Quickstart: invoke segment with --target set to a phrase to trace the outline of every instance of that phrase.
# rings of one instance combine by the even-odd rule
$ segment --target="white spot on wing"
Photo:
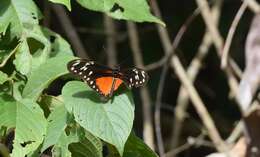
[[[75,73],[77,73],[77,70],[72,71]]]
[[[143,71],[141,72],[143,77],[145,77],[145,72]]]
[[[88,77],[85,75],[82,77],[85,79]]]
[[[90,71],[88,75],[90,76],[93,72],[94,71]]]
[[[82,75],[82,72],[79,72],[79,75]]]
[[[132,78],[130,78],[130,82],[132,83]]]
[[[95,81],[90,81],[91,86],[94,82]]]
[[[71,65],[74,66],[75,66],[79,64],[81,62],[79,60],[77,61],[73,64]]]
[[[88,77],[87,80],[88,81],[91,79]]]
[[[71,71],[72,71],[76,68],[73,67],[71,67]]]
[[[138,80],[139,80],[139,76],[137,75],[135,75],[135,79]]]

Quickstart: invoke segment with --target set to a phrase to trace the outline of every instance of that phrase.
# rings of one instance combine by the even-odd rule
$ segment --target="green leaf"
[[[103,12],[112,17],[117,19],[121,19],[130,20],[138,22],[155,22],[165,26],[165,24],[159,19],[151,14],[146,0],[97,0],[78,0],[76,1],[84,7],[92,10],[97,11]]]
[[[65,108],[65,106],[59,106],[54,109],[54,110],[49,116],[47,120],[48,120],[47,132],[46,137],[43,144],[41,151],[42,152],[52,145],[56,144],[64,132],[65,129],[67,125],[67,112]]]
[[[30,98],[36,100],[44,89],[54,80],[59,77],[67,73],[68,73],[67,68],[67,62],[68,62],[74,58],[75,57],[65,55],[63,56],[59,56],[52,58],[48,60],[43,64],[33,71],[32,72],[28,79],[28,81],[24,89],[23,93],[23,97]]]
[[[67,135],[65,131],[64,131],[59,139],[59,141],[54,146],[52,151],[52,155],[56,157],[56,156],[67,157],[71,157],[71,153],[68,149],[69,144],[77,142],[81,140],[84,135],[84,133],[82,129],[78,128],[75,127],[74,129],[70,129],[69,135]]]
[[[96,136],[109,143],[114,145],[118,150],[120,154],[123,154],[124,146],[127,139],[131,131],[133,125],[134,113],[134,105],[130,93],[125,94],[121,94],[106,102],[100,101],[100,97],[94,91],[87,87],[85,83],[77,81],[72,81],[65,85],[62,91],[62,96],[64,100],[66,107],[68,111],[73,113],[76,121],[84,128],[95,136]]]
[[[8,25],[10,25],[11,33],[11,38],[18,37],[22,36],[25,30],[30,30],[35,26],[33,25],[38,25],[39,21],[37,21],[41,18],[41,14],[34,2],[31,0],[3,0],[1,1],[0,10],[0,30],[1,32],[5,32]]]
[[[151,150],[152,149],[148,147],[141,139],[134,135],[134,133],[131,133],[130,137],[128,139],[126,144],[124,153],[123,157],[159,157],[156,153]]]
[[[16,124],[15,137],[13,146],[12,157],[19,157],[24,156],[36,150],[40,145],[42,143],[46,133],[47,123],[42,110],[41,109],[38,104],[34,103],[33,100],[27,99],[22,99],[24,100],[17,102]]]
[[[69,11],[71,11],[71,7],[70,0],[48,0],[54,3],[59,3],[65,5]]]
[[[35,69],[46,61],[49,57],[49,55],[51,51],[51,44],[50,42],[43,32],[41,27],[37,25],[36,25],[30,30],[26,30],[24,31],[25,33],[24,37],[21,38],[21,43],[15,56],[16,57],[14,61],[15,66],[18,71],[25,75],[28,75],[31,71]]]
[[[24,88],[25,84],[25,82],[23,81],[19,81],[17,82],[13,82],[12,85],[13,86],[12,89],[12,95],[14,98],[14,99],[18,101],[22,99],[22,89]]]
[[[4,73],[1,71],[0,72],[0,84],[2,84],[8,80],[8,75]]]
[[[16,121],[16,103],[14,99],[10,96],[5,94],[0,96],[0,129],[3,126],[7,127],[7,129],[14,127],[15,127]]]
[[[71,151],[72,155],[72,157],[102,157],[102,143],[99,139],[88,132],[86,130],[85,135],[86,138],[77,143],[71,143],[69,146],[69,150]]]
[[[15,60],[13,62],[16,67],[16,69],[20,72],[25,75],[29,73],[31,69],[32,63],[32,56],[31,56],[28,44],[26,40],[24,40],[20,45],[15,55]]]
[[[133,133],[131,133],[126,143],[124,151],[123,157],[159,157],[155,152],[150,149],[144,142]],[[109,149],[109,156],[107,157],[120,157],[120,156],[113,146],[112,146],[108,144],[107,145]]]
[[[71,48],[71,47],[67,41],[63,39],[60,35],[52,31],[47,28],[44,28],[43,26],[42,30],[45,36],[50,40],[51,44],[51,50],[50,57],[55,57],[55,56],[67,54],[73,56],[73,52]]]

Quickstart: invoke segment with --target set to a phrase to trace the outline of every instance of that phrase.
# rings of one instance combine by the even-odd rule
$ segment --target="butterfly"
[[[94,90],[99,93],[102,97],[108,98],[112,97],[113,93],[123,84],[124,84],[130,89],[134,87],[138,87],[142,86],[146,84],[148,80],[148,75],[144,70],[137,68],[120,69],[119,67],[114,69],[111,68],[107,66],[99,64],[93,61],[90,61],[86,59],[76,59],[71,61],[67,64],[67,68],[71,74],[75,75],[81,79],[86,83]]]

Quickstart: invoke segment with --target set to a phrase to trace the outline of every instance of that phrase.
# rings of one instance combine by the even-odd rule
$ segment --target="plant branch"
[[[238,24],[241,18],[247,7],[247,3],[244,1],[238,11],[233,21],[232,22],[231,26],[228,33],[224,46],[222,54],[221,62],[221,66],[223,69],[226,68],[228,60],[228,54],[231,44],[232,40]]]

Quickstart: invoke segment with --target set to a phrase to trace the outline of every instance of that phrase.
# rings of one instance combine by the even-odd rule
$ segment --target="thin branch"
[[[233,21],[232,22],[231,26],[228,33],[224,46],[222,54],[221,62],[221,66],[224,70],[226,68],[228,60],[228,54],[231,44],[233,37],[239,22],[241,18],[247,7],[247,3],[244,1],[238,11]]]
[[[225,144],[221,138],[215,126],[213,121],[203,103],[196,90],[188,78],[188,77],[178,57],[176,56],[172,56],[171,61],[171,66],[176,72],[177,76],[188,92],[192,102],[199,115],[208,131],[209,136],[219,151],[226,151],[227,148]],[[169,51],[167,51],[172,49],[171,43],[166,28],[160,27],[158,27],[159,36],[160,36],[165,52],[165,53],[169,53]],[[151,3],[156,16],[158,16],[161,14],[156,11],[159,11],[158,6],[155,0],[152,0]]]
[[[154,133],[152,119],[151,104],[151,100],[149,92],[147,87],[143,87],[140,92],[143,105],[143,114],[144,112],[143,119],[144,122],[143,133],[145,143],[149,145],[153,150],[154,148]],[[139,39],[137,29],[135,24],[131,22],[127,22],[128,34],[129,34],[130,42],[130,46],[132,50],[135,64],[139,67],[142,68],[144,67],[142,54],[141,49],[139,43]]]
[[[174,128],[172,134],[171,147],[175,148],[178,144],[180,133],[182,129],[183,121],[185,117],[186,113],[186,109],[188,105],[189,100],[189,96],[187,92],[183,86],[181,86],[177,98],[177,103],[174,116],[175,116],[173,123],[174,124]],[[211,36],[208,31],[207,31],[204,36],[201,44],[196,55],[191,62],[189,67],[187,69],[187,73],[191,81],[194,82],[195,79],[202,65],[201,63],[202,61],[209,51],[208,51],[212,42]],[[216,1],[216,2],[212,9],[212,14],[216,25],[217,25],[219,17],[222,1]]]
[[[108,65],[111,67],[115,66],[117,63],[117,59],[116,42],[116,38],[115,40],[116,32],[116,28],[114,22],[112,18],[107,16],[108,15],[104,14],[104,21],[105,31],[107,35],[106,40],[106,47],[107,57]]]
[[[193,137],[189,137],[187,138],[187,142],[184,144],[178,147],[167,152],[164,157],[171,157],[175,156],[180,153],[188,149],[193,146],[203,146],[212,147],[212,143],[203,139],[205,137],[200,135],[199,136],[195,138]]]
[[[57,16],[59,21],[67,36],[72,46],[75,51],[76,55],[82,58],[89,58],[85,49],[76,31],[65,10],[62,6],[53,4],[52,7],[52,8]]]

